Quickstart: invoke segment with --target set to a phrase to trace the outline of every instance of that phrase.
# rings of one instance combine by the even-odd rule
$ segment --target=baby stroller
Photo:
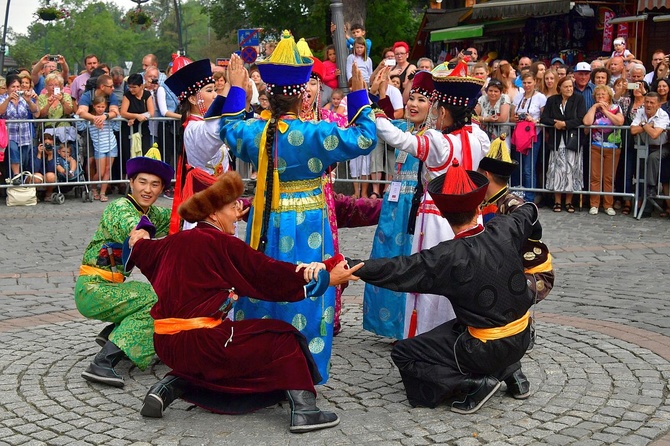
[[[55,141],[58,148],[64,142],[71,151],[71,156],[76,162],[76,167],[73,171],[67,159],[63,160],[61,156],[57,153],[55,154],[56,160],[56,166],[60,165],[65,168],[66,175],[55,171],[57,179],[56,192],[52,193],[50,199],[51,203],[60,205],[65,202],[65,194],[71,190],[73,191],[75,198],[81,197],[83,202],[93,202],[93,194],[86,183],[86,179],[81,147],[81,137],[75,132],[54,132]],[[84,183],[71,186],[66,185],[69,183]],[[60,128],[53,130],[60,130]]]

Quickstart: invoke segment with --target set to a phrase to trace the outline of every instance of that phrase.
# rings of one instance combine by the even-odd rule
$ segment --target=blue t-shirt
[[[92,94],[95,90],[90,90],[83,93],[78,103],[80,105],[86,106],[90,108],[92,100],[93,99]],[[108,98],[109,102],[108,106],[116,105],[117,107],[121,105],[120,104],[116,96],[112,94]]]
[[[352,53],[355,40],[353,37],[349,37],[348,39],[347,37],[347,46],[349,53]],[[371,47],[372,43],[370,39],[366,39],[366,54],[369,59],[370,55]]]

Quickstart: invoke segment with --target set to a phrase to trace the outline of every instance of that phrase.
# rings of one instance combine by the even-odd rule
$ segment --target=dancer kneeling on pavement
[[[173,371],[149,389],[140,414],[149,417],[161,417],[165,408],[175,399],[179,397],[211,411],[222,413],[242,413],[269,406],[287,398],[291,408],[290,432],[305,432],[337,425],[340,421],[336,414],[320,411],[316,406],[314,385],[322,379],[303,335],[290,324],[280,320],[260,319],[230,320],[225,317],[238,295],[278,302],[297,302],[307,297],[322,296],[332,280],[344,281],[346,263],[341,255],[328,260],[329,274],[324,263],[316,262],[298,265],[275,260],[252,248],[234,236],[235,224],[243,215],[238,199],[244,188],[240,176],[232,171],[220,176],[212,186],[195,194],[179,207],[179,214],[185,221],[198,222],[194,229],[177,233],[161,240],[150,240],[146,230],[138,230],[131,234],[127,244],[132,247],[126,267],[137,266],[152,284],[158,296],[158,301],[151,311],[155,326],[154,342],[158,356]]]
[[[439,294],[450,300],[457,318],[415,337],[398,341],[390,355],[399,369],[410,405],[433,407],[448,399],[452,400],[451,411],[465,414],[474,413],[500,388],[501,382],[512,376],[520,367],[520,362],[530,342],[529,309],[534,300],[527,286],[520,250],[525,241],[542,228],[537,221],[538,211],[534,204],[526,202],[509,215],[497,215],[485,228],[478,223],[480,205],[486,192],[488,182],[482,174],[464,169],[455,160],[447,172],[431,181],[427,187],[437,207],[454,230],[455,238],[409,256],[369,260],[353,277],[395,291]]]
[[[172,167],[158,160],[147,157],[135,157],[126,162],[126,171],[129,178],[131,191],[127,196],[110,202],[103,212],[97,229],[84,254],[80,274],[75,286],[75,300],[78,311],[85,317],[113,323],[101,332],[96,340],[103,347],[82,375],[88,381],[119,387],[124,387],[124,379],[114,370],[114,366],[126,356],[141,370],[145,370],[154,358],[153,333],[153,321],[149,312],[158,299],[150,284],[134,281],[126,281],[129,273],[122,268],[122,243],[145,215],[152,223],[157,236],[167,236],[171,210],[153,205],[175,174]]]

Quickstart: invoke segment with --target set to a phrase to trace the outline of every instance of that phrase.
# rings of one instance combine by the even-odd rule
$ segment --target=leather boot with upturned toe
[[[112,386],[120,388],[124,387],[124,379],[113,368],[126,354],[110,341],[107,341],[105,345],[95,357],[93,361],[83,373],[81,376],[88,381]]]
[[[527,378],[522,371],[520,367],[509,377],[505,381],[507,388],[507,393],[511,395],[514,399],[527,399],[530,394],[530,384]]]
[[[471,389],[465,398],[461,401],[452,402],[451,411],[462,414],[472,414],[479,410],[496,392],[501,387],[501,382],[491,376],[485,376],[485,377],[471,380]]]
[[[327,428],[333,427],[339,424],[339,418],[335,413],[322,411],[316,406],[316,397],[312,392],[303,390],[288,390],[287,396],[291,409],[291,417],[290,432],[297,433],[302,433]]]
[[[145,398],[140,412],[142,416],[154,418],[162,418],[164,410],[176,399],[180,397],[183,393],[182,385],[185,381],[181,378],[173,376],[166,376],[161,380],[150,388]]]

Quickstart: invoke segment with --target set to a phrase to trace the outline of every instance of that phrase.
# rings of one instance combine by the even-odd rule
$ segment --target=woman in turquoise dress
[[[256,193],[249,216],[246,239],[252,248],[261,250],[273,258],[294,263],[320,261],[330,258],[334,253],[333,242],[323,190],[322,175],[332,163],[347,160],[372,151],[377,143],[374,116],[369,106],[364,83],[358,72],[349,97],[351,126],[346,129],[339,128],[335,123],[303,121],[298,118],[305,85],[308,81],[313,63],[311,59],[299,56],[293,37],[287,34],[278,45],[269,60],[258,64],[262,77],[267,84],[272,114],[262,114],[260,119],[244,120],[246,73],[238,56],[232,56],[229,68],[229,78],[232,86],[223,108],[220,136],[238,158],[253,164],[258,173]],[[280,319],[292,324],[306,336],[309,347],[325,383],[327,381],[332,344],[335,297],[335,290],[331,286],[326,293],[297,303],[271,303],[248,299],[240,299],[235,306],[235,319],[266,318]]]
[[[409,223],[415,221],[416,209],[412,213],[412,204],[416,188],[420,160],[404,152],[396,150],[396,168],[391,186],[385,192],[378,226],[375,232],[370,258],[387,258],[411,254],[413,235]],[[363,328],[378,335],[404,340],[406,329],[406,293],[393,291],[366,283],[363,304]],[[406,110],[406,120],[393,121],[399,129],[420,135],[425,128],[430,109],[432,93],[434,89],[431,74],[425,70],[415,74]],[[385,91],[384,85],[379,91]]]

